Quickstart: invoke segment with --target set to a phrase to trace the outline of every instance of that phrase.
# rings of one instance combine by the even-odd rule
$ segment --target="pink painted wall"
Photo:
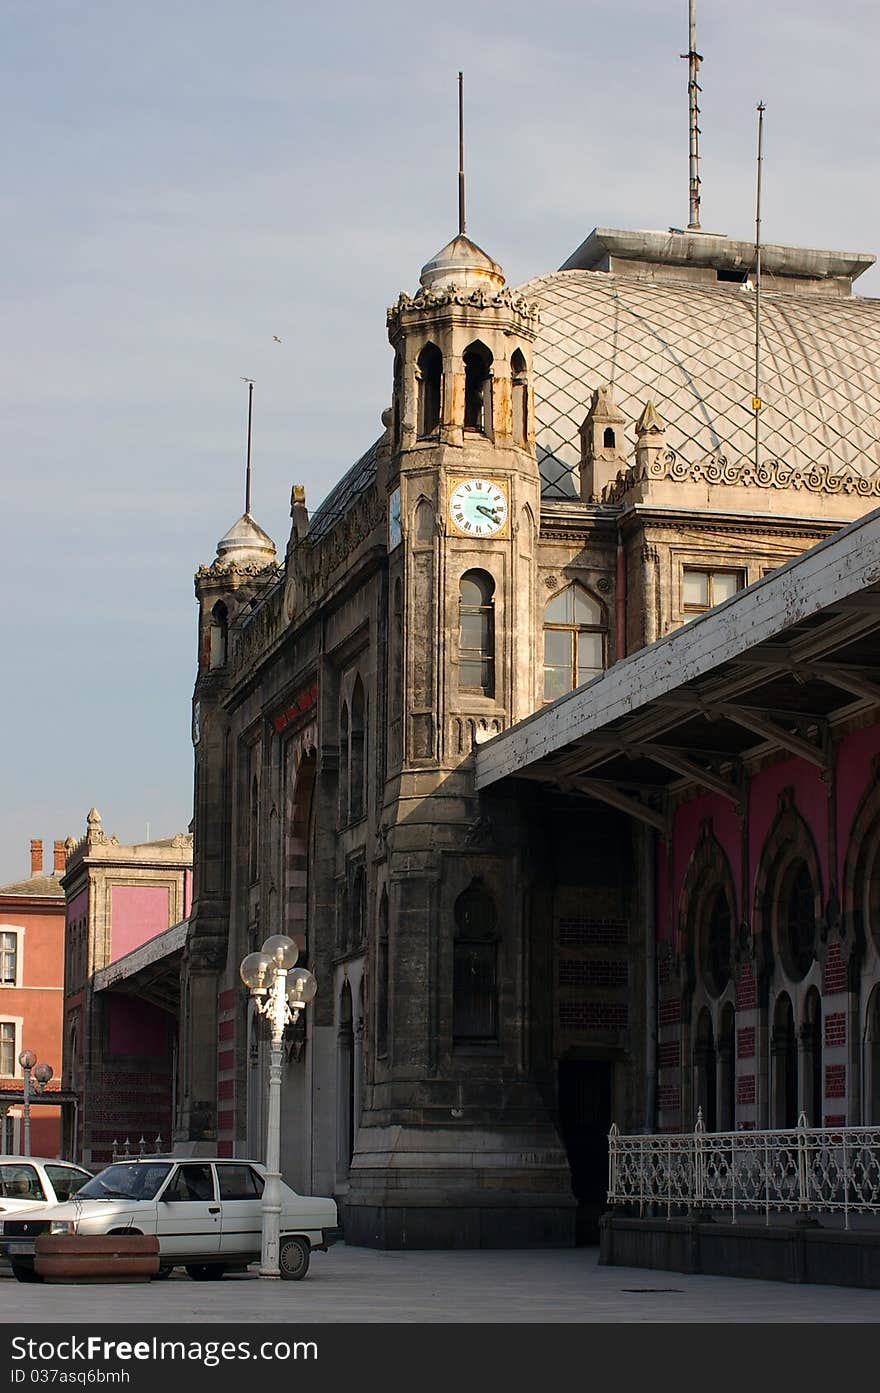
[[[66,920],[67,924],[75,923],[87,913],[88,905],[88,890],[86,887],[70,900],[67,906]]]
[[[849,839],[855,817],[862,799],[873,784],[871,765],[873,757],[880,752],[880,725],[849,734],[841,743],[838,756],[838,821],[837,826],[839,871],[842,883]]]
[[[108,995],[107,1006],[109,1017],[109,1053],[113,1058],[130,1057],[163,1057],[168,1049],[169,1016],[159,1008],[136,998]]]
[[[821,894],[823,903],[829,892],[828,841],[828,787],[823,781],[818,768],[795,757],[756,774],[750,783],[749,880],[753,889],[760,861],[763,844],[778,813],[778,797],[783,788],[792,787],[794,794],[794,806],[807,825],[815,841],[822,879]]]
[[[190,913],[192,900],[192,872],[188,870],[184,872],[184,905],[183,914],[184,918],[188,918]]]
[[[110,961],[115,961],[163,931],[169,927],[169,891],[167,887],[142,885],[113,885],[111,889],[111,946]]]
[[[736,913],[738,918],[743,918],[740,881],[740,839],[741,825],[731,801],[714,794],[705,794],[679,807],[676,811],[673,828],[672,868],[671,883],[663,885],[664,913],[668,907],[667,897],[671,892],[673,933],[677,932],[678,910],[690,860],[698,840],[700,825],[705,818],[711,818],[713,835],[720,844],[728,858],[736,894]],[[658,910],[661,889],[658,885]]]

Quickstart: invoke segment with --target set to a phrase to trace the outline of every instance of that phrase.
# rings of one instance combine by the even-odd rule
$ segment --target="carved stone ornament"
[[[438,291],[422,288],[413,298],[401,291],[396,304],[387,309],[387,321],[390,326],[396,323],[404,312],[423,312],[447,306],[456,306],[467,308],[508,310],[533,326],[538,325],[539,307],[506,287],[496,293],[488,292],[480,286],[470,290],[456,288],[452,285]]]
[[[880,478],[865,478],[853,470],[834,473],[826,466],[814,464],[805,469],[800,469],[777,460],[764,460],[755,468],[754,462],[744,459],[733,463],[722,454],[690,463],[680,458],[674,450],[666,449],[644,468],[632,467],[619,472],[615,480],[603,490],[602,501],[606,503],[618,503],[636,485],[652,478],[682,483],[696,482],[712,485],[801,490],[816,494],[844,494],[862,497],[880,497]]]

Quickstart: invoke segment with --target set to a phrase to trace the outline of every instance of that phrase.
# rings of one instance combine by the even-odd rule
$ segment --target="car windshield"
[[[108,1166],[78,1191],[78,1198],[100,1199],[119,1198],[142,1200],[153,1199],[171,1169],[171,1163],[119,1163]]]

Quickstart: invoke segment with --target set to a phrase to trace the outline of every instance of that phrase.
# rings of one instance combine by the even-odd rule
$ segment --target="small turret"
[[[601,502],[606,488],[615,482],[617,475],[627,467],[625,434],[626,419],[615,402],[612,387],[600,386],[594,391],[590,409],[580,429],[581,443],[581,496],[584,502]]]

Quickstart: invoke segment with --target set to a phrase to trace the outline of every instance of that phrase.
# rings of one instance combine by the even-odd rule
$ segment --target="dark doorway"
[[[582,1060],[561,1060],[558,1067],[558,1088],[560,1129],[569,1159],[573,1193],[578,1201],[577,1240],[578,1245],[598,1243],[598,1219],[607,1207],[608,1163],[607,1138],[611,1123],[612,1067],[610,1061]]]

